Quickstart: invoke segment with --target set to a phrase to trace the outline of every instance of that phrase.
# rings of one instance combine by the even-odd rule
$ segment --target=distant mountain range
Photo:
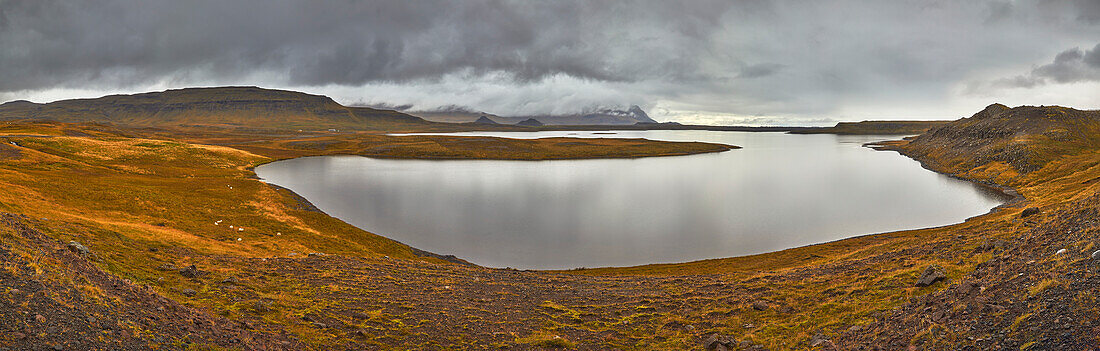
[[[405,113],[384,108],[344,106],[326,96],[290,91],[244,86],[238,87],[187,88],[127,95],[112,95],[96,98],[63,100],[47,103],[37,103],[21,100],[0,104],[0,120],[28,119],[67,122],[87,122],[110,123],[135,127],[212,127],[321,130],[331,129],[348,130],[387,130],[435,125],[439,122],[513,125],[528,126],[555,125],[632,125],[640,123],[656,123],[639,106],[631,106],[628,110],[603,109],[587,113],[568,115],[548,115],[505,117],[455,108],[444,111]]]
[[[516,124],[528,120],[533,119],[545,125],[632,125],[640,123],[658,123],[639,107],[635,105],[625,110],[605,108],[591,112],[565,115],[546,115],[502,116],[460,108],[453,108],[437,111],[419,111],[405,112],[429,121],[452,123],[464,123],[473,122],[484,123],[488,120],[500,124]]]
[[[129,95],[113,95],[97,98],[64,100],[42,104],[25,101],[13,101],[0,105],[0,120],[25,119],[50,120],[65,122],[99,122],[141,127],[200,127],[204,126],[293,129],[348,129],[359,130],[388,129],[435,124],[417,117],[395,111],[361,107],[346,107],[325,96],[290,91],[266,89],[255,87],[217,87],[213,88],[190,88]]]

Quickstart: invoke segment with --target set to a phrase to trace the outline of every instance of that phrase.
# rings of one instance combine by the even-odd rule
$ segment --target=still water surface
[[[1002,196],[972,184],[924,170],[917,162],[893,152],[876,151],[860,146],[866,142],[899,138],[882,136],[797,135],[770,133],[698,131],[628,131],[611,134],[587,132],[494,132],[454,134],[522,138],[557,136],[588,137],[643,137],[648,139],[715,142],[743,146],[740,150],[701,155],[631,159],[543,161],[444,160],[395,160],[348,156],[312,157],[282,161],[258,167],[256,172],[264,181],[294,190],[327,213],[359,227],[432,252],[455,255],[485,266],[545,269],[632,265],[663,262],[676,262],[759,253],[836,240],[857,235],[951,224],[988,211],[1005,200]]]

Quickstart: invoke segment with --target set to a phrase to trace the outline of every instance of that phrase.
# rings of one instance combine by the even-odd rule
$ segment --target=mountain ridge
[[[542,114],[503,116],[470,109],[457,107],[438,111],[412,111],[406,112],[429,121],[448,123],[467,123],[485,117],[499,124],[517,124],[522,121],[535,118],[546,125],[629,125],[653,123],[659,123],[654,120],[640,107],[636,105],[630,105],[627,109],[609,108],[601,108],[586,112],[570,114]]]
[[[111,123],[139,127],[174,127],[199,126],[244,127],[290,129],[335,129],[370,130],[399,126],[432,124],[422,119],[395,111],[343,106],[327,96],[249,86],[172,89],[158,92],[108,95],[96,98],[70,99],[41,104],[22,100],[0,104],[0,120],[28,119],[67,122],[90,122]]]

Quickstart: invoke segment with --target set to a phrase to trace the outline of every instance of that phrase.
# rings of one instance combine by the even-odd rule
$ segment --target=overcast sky
[[[35,102],[196,86],[253,85],[329,95],[345,104],[408,106],[421,111],[454,105],[501,115],[568,113],[603,107],[641,105],[657,120],[713,124],[826,124],[838,120],[889,119],[951,119],[967,116],[994,102],[1016,105],[1056,104],[1089,109],[1100,108],[1100,0],[940,1],[782,1],[437,1],[121,0],[61,1],[43,0],[0,0],[0,101],[27,99]]]

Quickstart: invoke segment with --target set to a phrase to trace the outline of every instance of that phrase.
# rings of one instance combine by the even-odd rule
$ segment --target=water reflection
[[[328,213],[357,226],[432,252],[454,254],[486,266],[529,268],[563,268],[674,262],[751,254],[828,241],[863,234],[950,224],[986,212],[1003,199],[975,185],[923,170],[917,162],[890,152],[878,152],[860,146],[883,137],[696,131],[630,131],[609,135],[590,132],[470,133],[465,134],[532,138],[549,136],[598,137],[640,137],[665,140],[700,140],[740,145],[745,149],[705,155],[613,160],[523,161],[448,160],[387,160],[348,156],[301,158],[258,167],[257,174],[266,181],[292,189]]]

